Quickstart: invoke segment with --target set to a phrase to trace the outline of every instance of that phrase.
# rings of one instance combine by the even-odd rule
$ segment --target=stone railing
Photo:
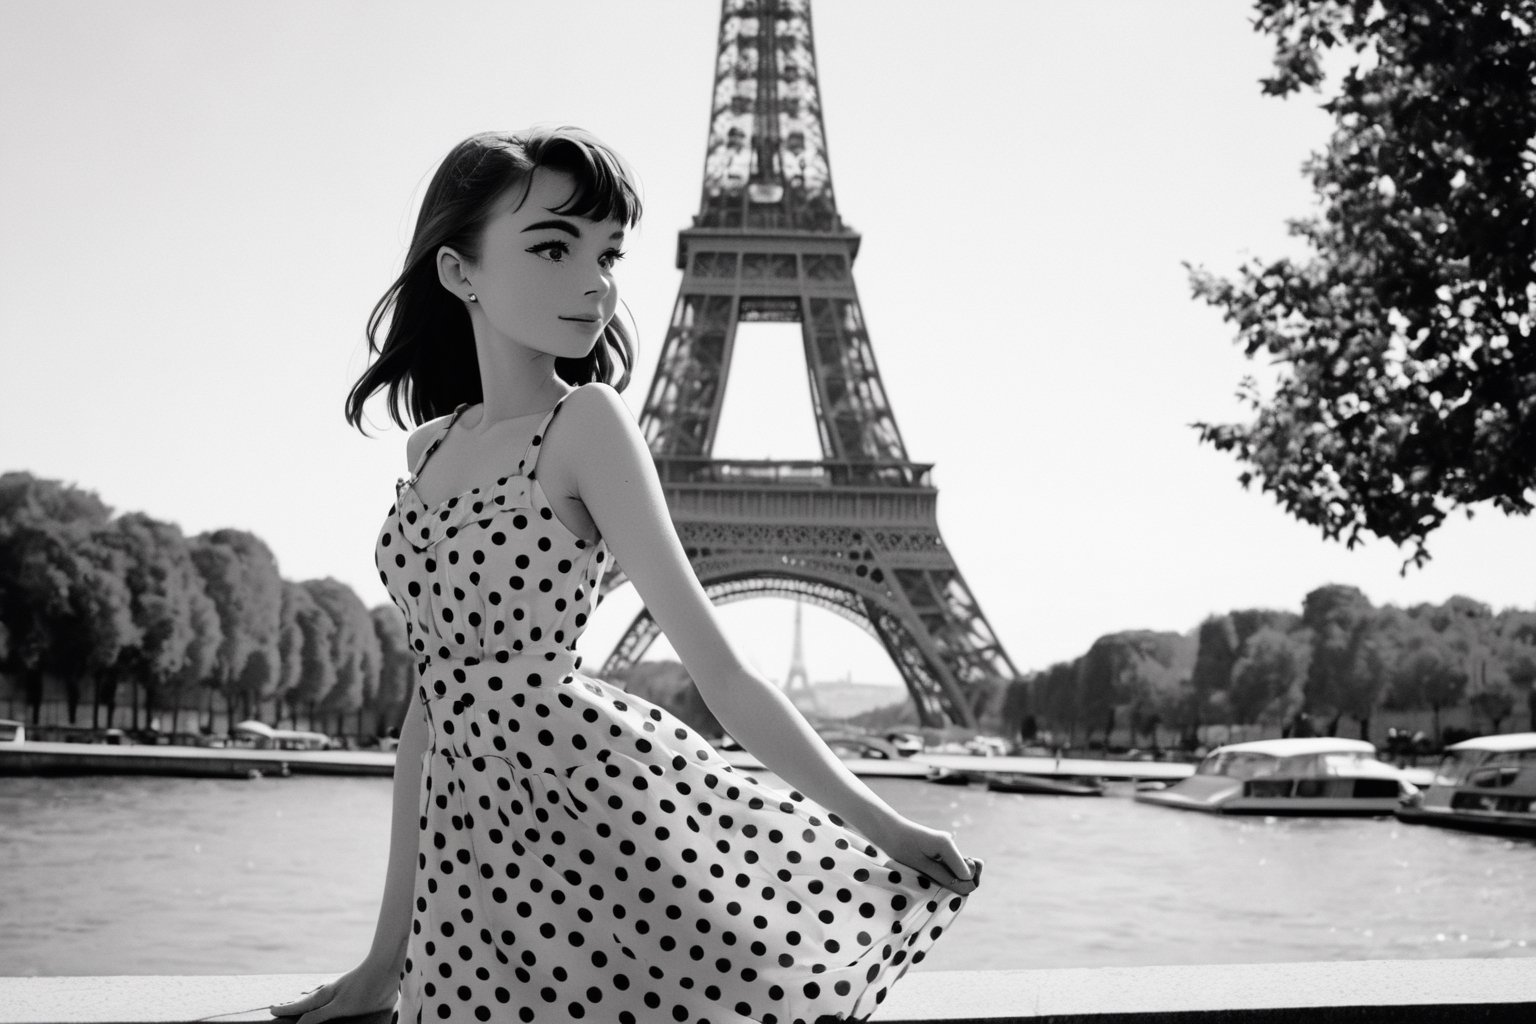
[[[1009,1024],[1136,1024],[1337,1022],[1358,1024],[1446,1024],[1536,1021],[1536,960],[1513,958],[982,971],[915,971],[904,977],[871,1020],[876,1024]],[[330,975],[289,975],[0,978],[0,1024],[178,1024],[272,1020],[264,1007],[291,999],[328,979]],[[388,1024],[386,1011],[365,1024]]]

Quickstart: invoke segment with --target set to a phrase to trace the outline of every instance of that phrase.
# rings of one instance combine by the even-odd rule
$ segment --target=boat
[[[260,749],[301,750],[329,750],[334,743],[327,734],[311,731],[279,729],[254,720],[245,720],[232,726],[230,732],[241,741]]]
[[[998,792],[1044,795],[1077,796],[1102,796],[1106,785],[1100,778],[1085,776],[1052,776],[1023,773],[989,773],[986,782],[987,789]]]
[[[961,786],[969,786],[975,779],[973,773],[939,768],[932,768],[926,777],[926,781],[940,785]]]
[[[1409,823],[1434,825],[1464,830],[1536,838],[1536,732],[1477,737],[1447,747],[1428,787],[1405,800],[1395,813],[1399,820]]]
[[[1301,816],[1384,816],[1394,814],[1402,800],[1418,791],[1403,772],[1377,759],[1375,747],[1367,741],[1326,737],[1310,737],[1251,741],[1225,745],[1210,752],[1189,777],[1161,790],[1138,790],[1133,798],[1140,803],[1212,813]]]

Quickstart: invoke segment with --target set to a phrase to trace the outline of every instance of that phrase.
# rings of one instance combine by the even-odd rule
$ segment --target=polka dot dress
[[[555,518],[535,477],[538,451],[560,405],[541,424],[517,471],[430,508],[417,496],[413,482],[438,444],[428,447],[389,513],[375,549],[381,577],[406,618],[430,734],[423,766],[413,920],[398,1006],[402,1022],[751,1022],[774,1024],[865,1018],[948,926],[965,901],[917,872],[894,862],[816,803],[732,769],[707,742],[667,712],[581,672],[575,645],[593,606],[607,559],[604,544],[577,539]]]

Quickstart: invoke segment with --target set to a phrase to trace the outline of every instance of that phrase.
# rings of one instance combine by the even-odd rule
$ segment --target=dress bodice
[[[554,514],[537,478],[537,461],[546,435],[565,399],[561,399],[540,424],[514,472],[430,506],[422,500],[414,485],[428,461],[466,406],[460,406],[442,432],[422,454],[409,477],[398,482],[396,503],[389,509],[377,540],[374,557],[381,579],[405,617],[409,643],[419,661],[474,661],[507,654],[574,648],[595,603],[607,559],[605,544],[575,537]]]

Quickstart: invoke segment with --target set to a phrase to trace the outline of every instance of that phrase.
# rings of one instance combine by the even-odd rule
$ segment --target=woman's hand
[[[868,838],[878,847],[898,862],[919,871],[945,887],[961,895],[969,895],[978,887],[983,863],[980,859],[964,857],[959,851],[951,834],[922,825],[898,815]]]
[[[399,988],[399,973],[395,970],[380,970],[365,962],[348,972],[291,1002],[272,1005],[269,1010],[276,1017],[298,1017],[297,1024],[315,1024],[340,1018],[349,1018],[375,1014],[388,1015],[395,1005]]]

